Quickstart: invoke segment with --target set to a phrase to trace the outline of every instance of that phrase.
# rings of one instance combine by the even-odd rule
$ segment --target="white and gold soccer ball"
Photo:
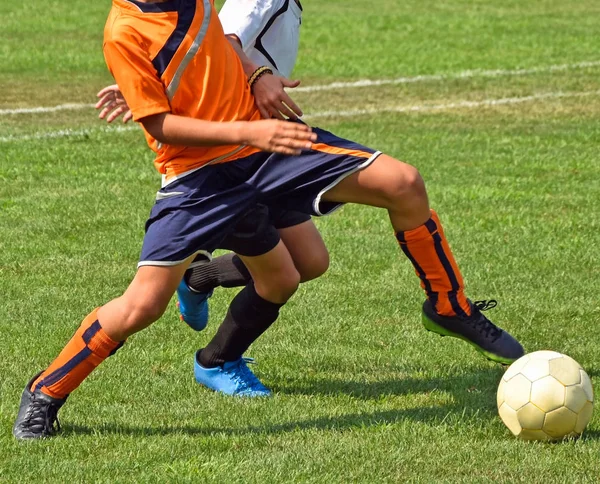
[[[554,351],[538,351],[525,355],[513,363],[502,377],[497,394],[497,402],[499,414],[504,423],[514,435],[525,440],[544,440],[549,441],[577,437],[581,434],[591,419],[593,408],[593,390],[590,378],[580,365],[570,357]]]

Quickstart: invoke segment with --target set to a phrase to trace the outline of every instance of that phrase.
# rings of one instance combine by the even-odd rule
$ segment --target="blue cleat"
[[[196,331],[201,331],[207,326],[209,314],[208,304],[207,299],[212,296],[212,290],[208,293],[199,293],[192,291],[183,279],[177,289],[177,293],[178,301],[177,306],[180,312],[180,319]]]
[[[200,365],[198,361],[198,352],[194,359],[194,370],[195,378],[198,383],[207,387],[215,391],[229,395],[243,397],[266,397],[271,395],[271,391],[263,385],[248,367],[246,363],[252,363],[254,359],[241,357],[237,360],[214,368],[205,368]]]

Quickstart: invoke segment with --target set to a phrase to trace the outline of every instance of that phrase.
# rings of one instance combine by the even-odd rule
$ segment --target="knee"
[[[285,270],[272,272],[263,280],[254,280],[255,287],[258,294],[269,301],[282,304],[286,302],[296,292],[301,280],[301,275],[295,268],[288,268]]]
[[[300,275],[300,282],[306,282],[317,278],[324,274],[329,269],[330,260],[328,251],[323,246],[322,250],[313,251],[307,259],[302,261],[302,264],[297,268]]]
[[[427,195],[424,181],[419,172],[416,168],[410,165],[403,165],[402,170],[398,170],[396,174],[390,174],[389,183],[389,187],[387,191],[388,198],[392,202],[404,201],[408,199],[413,200],[422,198],[426,199]]]
[[[166,305],[147,297],[141,297],[134,300],[129,301],[126,313],[124,316],[124,331],[131,334],[140,330],[148,326],[159,319],[162,316],[166,309]]]

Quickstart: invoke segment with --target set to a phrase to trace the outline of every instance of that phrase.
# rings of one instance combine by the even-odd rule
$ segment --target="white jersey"
[[[225,34],[235,34],[240,40],[245,54],[254,62],[259,65],[267,65],[284,77],[290,77],[297,58],[302,9],[299,1],[293,0],[226,0],[219,14]]]

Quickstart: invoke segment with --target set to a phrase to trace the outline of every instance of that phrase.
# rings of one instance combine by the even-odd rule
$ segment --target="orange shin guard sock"
[[[402,250],[412,263],[428,298],[438,314],[446,316],[453,316],[457,315],[466,316],[470,315],[471,309],[464,292],[464,282],[444,234],[440,221],[435,211],[431,210],[431,218],[421,226],[412,230],[396,232],[396,237]]]
[[[31,391],[39,390],[54,398],[64,399],[103,361],[121,347],[124,342],[115,342],[103,330],[97,318],[97,308],[84,319],[78,330],[59,355],[52,363],[33,383],[31,387]]]

